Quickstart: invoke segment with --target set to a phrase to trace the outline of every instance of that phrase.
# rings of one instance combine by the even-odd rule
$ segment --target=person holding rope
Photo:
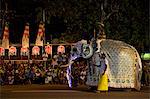
[[[106,70],[107,70],[107,65],[108,65],[106,57],[104,53],[102,53],[101,56],[101,61],[100,72],[98,85],[97,92],[104,91],[108,91],[108,78]]]

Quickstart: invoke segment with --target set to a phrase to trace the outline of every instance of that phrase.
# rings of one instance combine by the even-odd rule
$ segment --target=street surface
[[[70,89],[69,89],[67,85],[39,85],[34,84],[32,85],[5,85],[0,87],[0,99],[150,99],[150,87],[142,87],[141,91],[131,90],[114,89],[110,89],[109,92],[102,92],[98,93],[93,91],[91,91],[86,87],[88,86],[80,86],[76,88]]]

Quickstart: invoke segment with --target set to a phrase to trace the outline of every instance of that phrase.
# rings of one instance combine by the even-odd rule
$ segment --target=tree
[[[134,46],[140,52],[144,51],[145,50],[149,51],[148,42],[148,26],[149,28],[148,21],[148,14],[145,13],[148,13],[148,2],[147,0],[141,1],[137,0],[131,1],[133,0],[124,0],[124,2],[120,3],[119,13],[113,15],[107,22],[106,25],[107,23],[107,37],[109,38],[121,40],[126,42]]]
[[[47,35],[52,35],[49,33],[53,32],[49,26],[56,25],[55,27],[57,32],[65,32],[64,38],[69,40],[67,41],[77,41],[83,38],[86,39],[91,39],[93,36],[93,30],[95,29],[97,34],[100,35],[98,36],[103,35],[102,38],[106,33],[107,38],[115,39],[124,41],[134,46],[140,51],[147,50],[148,52],[149,46],[149,37],[149,28],[148,21],[149,23],[148,17],[149,19],[148,12],[149,4],[148,0],[141,0],[143,1],[135,0],[102,0],[30,0],[30,2],[25,0],[17,0],[18,4],[16,8],[17,14],[21,14],[25,17],[24,19],[26,20],[26,16],[33,17],[27,19],[31,21],[31,22],[40,23],[38,22],[42,20],[42,11],[44,10],[46,13],[46,25],[49,30],[48,31]],[[59,24],[63,25],[64,30],[60,31],[60,27],[61,27]],[[58,24],[52,24],[56,22]],[[53,20],[56,19],[56,21]],[[58,39],[60,35],[59,34]],[[58,29],[56,28],[59,27]]]

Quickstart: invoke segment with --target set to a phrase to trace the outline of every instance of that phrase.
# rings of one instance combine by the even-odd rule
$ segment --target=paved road
[[[97,93],[93,91],[91,91],[85,86],[79,86],[78,88],[70,89],[65,85],[13,85],[9,86],[2,86],[1,89],[0,95],[0,99],[150,99],[150,87],[145,87],[140,91],[136,91],[134,90],[130,91],[126,91],[118,89],[117,90],[112,89],[108,92],[103,92]]]

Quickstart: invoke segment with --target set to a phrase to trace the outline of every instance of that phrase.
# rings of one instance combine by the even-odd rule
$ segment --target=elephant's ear
[[[88,59],[86,58],[90,58],[93,54],[93,49],[91,45],[87,44],[83,44],[82,49],[82,57]]]

